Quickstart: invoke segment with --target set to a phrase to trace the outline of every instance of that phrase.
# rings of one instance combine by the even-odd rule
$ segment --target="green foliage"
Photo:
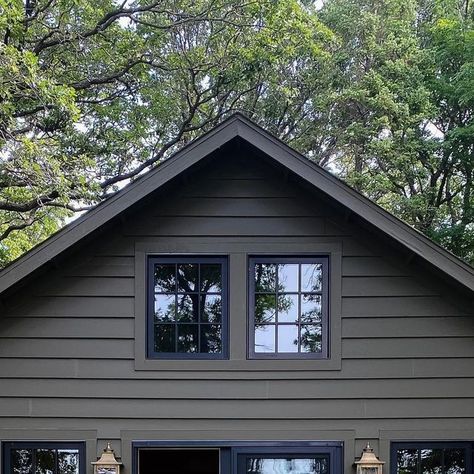
[[[228,0],[137,0],[120,3],[114,0],[0,0],[0,265],[11,260],[59,228],[75,212],[96,204],[234,111],[241,110],[294,147],[347,180],[351,185],[463,258],[474,261],[473,213],[474,125],[474,37],[472,4],[456,0],[326,0],[318,10],[311,1],[289,0],[232,1]]]

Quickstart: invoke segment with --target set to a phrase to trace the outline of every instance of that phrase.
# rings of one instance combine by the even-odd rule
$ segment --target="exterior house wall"
[[[87,439],[87,460],[91,462],[109,439],[123,459],[126,474],[130,473],[132,440],[344,440],[345,471],[349,473],[355,457],[369,440],[382,460],[389,461],[389,440],[412,439],[474,439],[474,321],[472,307],[444,281],[414,262],[410,263],[325,198],[303,189],[293,178],[243,150],[235,156],[224,156],[176,183],[174,190],[158,195],[52,269],[32,281],[2,303],[0,325],[0,439]],[[333,280],[334,314],[340,311],[340,326],[331,354],[333,365],[317,360],[248,361],[246,357],[247,309],[247,258],[253,254],[317,254],[334,248],[340,263]],[[144,304],[137,292],[144,284],[143,259],[146,252],[159,253],[228,255],[229,263],[230,361],[160,361],[148,367],[140,359]]]

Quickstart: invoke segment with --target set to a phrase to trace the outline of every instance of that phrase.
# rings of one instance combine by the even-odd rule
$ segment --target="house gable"
[[[275,161],[287,171],[336,202],[345,209],[347,213],[352,213],[366,224],[406,249],[410,253],[444,274],[462,287],[470,291],[474,290],[474,270],[467,264],[379,207],[312,162],[302,156],[238,113],[205,135],[196,140],[152,171],[68,226],[0,272],[0,294],[19,282],[58,256],[125,213],[130,212],[134,205],[148,199],[161,188],[166,188],[173,181],[193,167],[201,165],[232,140],[243,141],[252,146],[261,157]]]

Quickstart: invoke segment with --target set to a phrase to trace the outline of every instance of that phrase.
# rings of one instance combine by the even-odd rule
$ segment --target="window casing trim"
[[[178,254],[174,255],[157,255],[148,255],[147,260],[147,269],[146,280],[147,284],[146,299],[147,314],[146,321],[146,358],[152,360],[216,360],[228,359],[229,355],[228,289],[229,283],[228,260],[227,256],[217,255],[182,255]],[[168,352],[159,353],[151,350],[153,343],[153,308],[154,284],[153,277],[155,263],[219,263],[222,267],[222,288],[221,292],[222,304],[222,352],[213,354],[207,353],[190,353]]]
[[[330,284],[330,267],[331,269],[330,255],[326,254],[304,255],[293,254],[265,255],[260,254],[258,255],[249,255],[248,260],[248,320],[247,343],[247,356],[249,360],[260,359],[276,359],[280,360],[291,359],[301,360],[306,359],[314,359],[325,360],[330,358],[330,295],[331,291]],[[254,349],[255,333],[254,335],[255,317],[254,311],[256,290],[255,289],[254,266],[257,263],[271,263],[278,264],[293,263],[298,264],[311,263],[322,264],[323,268],[322,297],[322,303],[323,307],[322,316],[322,351],[319,353],[290,353],[286,352],[264,353],[256,353]],[[299,290],[298,295],[304,293]]]
[[[273,239],[258,237],[242,237],[205,237],[198,239],[187,237],[177,237],[173,239],[166,237],[141,238],[134,242],[135,277],[134,290],[134,370],[153,371],[158,378],[166,378],[170,372],[185,372],[191,375],[191,371],[199,370],[209,372],[214,378],[220,371],[233,372],[277,371],[284,377],[288,373],[296,371],[313,372],[341,370],[341,361],[342,259],[342,240],[333,238],[317,239],[304,237],[295,241],[295,237],[280,237]],[[146,358],[146,281],[147,257],[151,255],[227,256],[229,265],[229,358],[225,360],[202,360],[150,359]],[[283,255],[285,254],[306,256],[325,255],[330,256],[329,278],[331,291],[330,298],[331,309],[329,339],[330,359],[248,359],[247,355],[248,267],[248,255]]]

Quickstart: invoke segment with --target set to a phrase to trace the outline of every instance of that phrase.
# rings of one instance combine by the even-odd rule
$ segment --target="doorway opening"
[[[138,474],[220,474],[220,456],[219,449],[175,449],[163,449],[159,448],[145,449],[141,448],[138,452]]]

